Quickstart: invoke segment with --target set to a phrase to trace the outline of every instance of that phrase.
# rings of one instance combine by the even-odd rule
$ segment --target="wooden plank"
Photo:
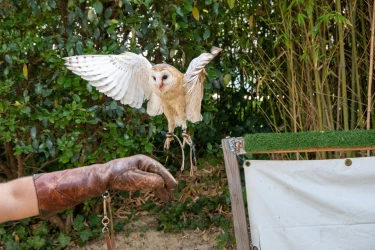
[[[242,192],[242,188],[238,160],[235,155],[231,150],[228,144],[227,139],[222,139],[222,146],[224,155],[225,165],[229,188],[234,226],[237,250],[250,250],[250,245],[248,228],[247,223],[248,220],[245,213],[245,209],[243,197]]]
[[[300,149],[290,150],[292,149],[278,150],[261,151],[251,152],[240,152],[237,154],[259,154],[278,153],[290,153],[309,152],[319,152],[338,151],[350,151],[371,150],[375,150],[375,146],[365,146],[361,147],[352,147],[348,148],[342,147],[332,148],[334,147],[328,148],[316,148]]]

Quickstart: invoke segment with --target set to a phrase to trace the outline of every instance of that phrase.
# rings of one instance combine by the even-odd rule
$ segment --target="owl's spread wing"
[[[150,100],[151,90],[149,80],[152,66],[148,60],[142,56],[130,52],[126,52],[119,55],[83,55],[64,58],[66,66],[74,73],[86,80],[100,92],[116,100],[120,100],[121,104],[127,104],[132,107],[140,108],[145,98]]]
[[[211,53],[203,53],[198,57],[192,60],[184,76],[184,87],[186,94],[186,116],[189,121],[194,122],[202,120],[201,109],[201,103],[203,96],[203,83],[205,79],[205,75],[204,68],[213,58],[217,56],[222,49],[215,47],[211,47]]]

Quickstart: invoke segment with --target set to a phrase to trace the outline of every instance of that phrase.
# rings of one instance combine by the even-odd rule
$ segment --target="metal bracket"
[[[244,146],[244,141],[243,137],[231,137],[227,138],[229,142],[232,151],[233,151],[239,155],[247,154],[246,153],[245,149],[244,151],[245,144]]]

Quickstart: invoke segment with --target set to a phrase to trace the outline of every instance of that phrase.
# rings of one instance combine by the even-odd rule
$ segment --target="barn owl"
[[[147,107],[147,113],[151,116],[159,115],[164,113],[168,121],[168,131],[165,143],[163,148],[168,149],[173,138],[175,127],[182,126],[184,143],[192,144],[191,138],[186,132],[188,120],[194,123],[202,120],[201,109],[201,103],[203,96],[203,83],[205,79],[204,68],[222,49],[213,46],[210,53],[204,53],[192,60],[185,74],[182,73],[174,67],[168,64],[160,64],[152,65],[145,57],[129,52],[117,55],[85,55],[65,57],[65,64],[71,71],[86,80],[100,92],[124,104],[134,108],[141,108],[145,99],[148,100]]]

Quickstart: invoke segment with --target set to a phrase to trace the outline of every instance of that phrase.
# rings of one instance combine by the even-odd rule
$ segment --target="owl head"
[[[180,84],[182,81],[182,73],[174,67],[170,65],[166,64],[156,64],[158,65],[154,65],[151,69],[150,80],[149,80],[152,87],[155,93],[161,95],[168,92],[170,90],[177,84]]]

